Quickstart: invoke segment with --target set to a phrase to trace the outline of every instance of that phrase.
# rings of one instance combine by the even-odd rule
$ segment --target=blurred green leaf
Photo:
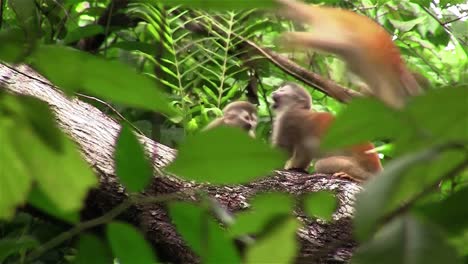
[[[56,151],[61,151],[62,147],[60,139],[62,135],[62,133],[56,125],[54,116],[46,103],[36,98],[30,96],[16,95],[15,96],[9,95],[3,95],[0,101],[3,105],[3,108],[11,114],[15,114],[15,118],[19,118],[29,126],[37,137],[41,139],[48,146],[52,148]]]
[[[77,41],[83,38],[89,37],[100,34],[100,33],[104,33],[104,29],[102,26],[94,24],[90,24],[82,27],[78,27],[76,28],[72,31],[68,32],[64,40],[64,43],[69,44]]]
[[[372,98],[357,98],[350,103],[347,109],[340,113],[336,118],[322,141],[321,146],[326,149],[337,148],[348,146],[366,141],[373,140],[379,138],[395,138],[400,137],[411,132],[409,125],[405,123],[402,114],[387,107],[383,103]],[[376,122],[381,119],[383,122]]]
[[[450,141],[468,142],[468,86],[456,88],[447,88],[428,91],[425,95],[414,98],[405,110],[405,115],[416,121],[418,126],[424,129],[419,137],[423,139],[424,145],[442,143]],[[399,145],[399,149],[403,143],[408,148],[413,148],[409,142],[404,142]],[[438,104],[442,109],[438,107],[433,107]]]
[[[225,10],[242,9],[263,8],[267,8],[274,7],[274,0],[259,0],[253,1],[245,0],[229,1],[207,0],[164,0],[163,3],[169,5],[183,5],[187,7],[195,8],[208,9]]]
[[[337,208],[338,203],[336,198],[333,193],[324,191],[309,193],[305,198],[304,203],[304,207],[306,212],[311,216],[323,219],[328,221],[332,221],[332,215]]]
[[[39,244],[37,240],[31,237],[25,236],[16,239],[6,238],[0,240],[0,262],[4,263],[3,262],[6,258],[12,254],[18,253],[25,250],[33,248],[39,246]]]
[[[455,250],[448,244],[446,239],[437,229],[432,226],[419,221],[411,216],[405,216],[394,220],[382,228],[370,242],[362,245],[353,256],[352,263],[359,264],[373,263],[386,264],[403,263],[420,264],[461,263]]]
[[[35,2],[32,0],[11,0],[7,2],[14,12],[17,18],[17,20],[25,30],[29,33],[33,33],[32,31],[36,30],[35,25],[37,24],[36,7]]]
[[[119,178],[126,188],[132,192],[142,191],[150,181],[152,177],[152,168],[147,158],[143,148],[133,131],[127,124],[123,124],[117,141],[115,153],[116,173]]]
[[[44,192],[53,204],[61,210],[66,212],[78,210],[83,207],[83,202],[90,188],[97,185],[97,178],[87,163],[83,160],[74,143],[63,134],[58,139],[62,147],[62,151],[58,152],[46,145],[27,129],[18,129],[12,137],[18,152],[24,161],[37,183],[39,188]]]
[[[259,140],[255,140],[249,137],[245,132],[235,128],[227,127],[220,127],[196,135],[187,137],[180,147],[176,159],[167,169],[170,173],[193,180],[209,182],[213,184],[229,184],[246,182],[269,174],[273,169],[282,167],[284,163],[285,159],[281,152],[272,148]]]
[[[246,263],[293,263],[297,253],[298,253],[298,243],[296,235],[296,231],[300,226],[297,219],[290,217],[283,224],[278,226],[263,238],[255,243],[252,247],[249,248],[246,257]]]
[[[430,159],[437,153],[437,150],[432,148],[420,151],[415,153],[411,153],[394,160],[387,164],[384,171],[370,180],[364,187],[364,191],[358,194],[355,209],[356,207],[356,212],[354,220],[355,226],[355,230],[354,231],[357,239],[361,241],[369,239],[383,216],[390,211],[389,205],[391,202],[393,197],[398,191],[402,178],[406,176],[405,172],[414,165]]]
[[[0,219],[10,219],[14,214],[16,207],[22,204],[26,201],[28,193],[32,184],[32,178],[26,165],[17,151],[11,139],[11,133],[15,133],[16,125],[13,120],[0,117],[0,141],[2,146],[0,148]]]
[[[85,234],[81,234],[78,245],[78,252],[74,261],[75,264],[94,264],[109,263],[113,263],[113,258],[109,248],[106,244],[97,237],[93,235]]]
[[[39,189],[38,187],[34,187],[29,194],[28,200],[27,202],[36,208],[58,219],[71,223],[78,223],[80,219],[79,211],[67,211],[60,208],[49,198],[47,194],[45,194],[43,190]]]
[[[468,208],[466,205],[466,201],[468,201],[468,188],[465,188],[452,194],[444,200],[428,203],[420,205],[413,210],[414,212],[423,217],[428,221],[438,224],[446,232],[453,234],[458,234],[468,229]]]
[[[66,91],[71,92],[81,89],[92,94],[106,98],[115,102],[172,115],[176,114],[175,110],[168,104],[167,96],[159,88],[156,83],[127,66],[115,61],[110,61],[79,51],[64,47],[49,45],[42,45],[35,51],[31,57],[31,62],[35,69],[37,70],[55,84]],[[67,68],[62,66],[67,64]]]
[[[268,193],[255,196],[251,202],[251,206],[248,211],[242,212],[236,214],[236,219],[233,225],[228,229],[232,237],[236,237],[240,235],[250,234],[259,232],[266,227],[269,222],[275,217],[279,215],[290,215],[293,209],[293,200],[291,196],[283,193]]]
[[[26,47],[24,44],[26,40],[25,39],[24,34],[20,29],[16,28],[11,28],[0,31],[0,41],[1,45],[0,52],[0,61],[12,63],[17,63],[21,62],[26,54]]]
[[[169,204],[169,210],[171,218],[177,229],[177,230],[194,251],[196,253],[201,257],[202,263],[240,263],[240,259],[234,246],[233,242],[221,228],[218,223],[213,220],[208,212],[192,204],[181,202],[174,202]]]
[[[156,263],[156,259],[153,251],[151,247],[140,232],[131,225],[121,222],[115,222],[115,221],[107,225],[107,237],[115,257],[119,258],[119,263],[124,264],[140,264]]]

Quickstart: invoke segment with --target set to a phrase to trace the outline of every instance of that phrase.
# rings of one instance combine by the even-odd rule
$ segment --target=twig
[[[135,204],[158,203],[174,199],[178,197],[179,192],[169,194],[157,196],[145,197],[134,198],[130,197],[114,208],[103,215],[99,217],[78,224],[74,227],[69,230],[62,233],[56,236],[39,247],[26,256],[26,262],[30,263],[35,259],[39,257],[46,252],[58,246],[66,241],[88,229],[104,224],[112,220],[126,210],[131,206]]]

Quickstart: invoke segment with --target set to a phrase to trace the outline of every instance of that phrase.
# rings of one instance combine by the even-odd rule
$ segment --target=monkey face
[[[272,108],[276,111],[282,111],[287,109],[296,108],[305,109],[310,110],[312,106],[312,100],[309,93],[304,88],[297,84],[288,82],[281,86],[271,94],[272,102],[273,100]]]
[[[257,118],[256,114],[245,110],[240,110],[233,111],[235,110],[231,111],[228,111],[225,115],[225,123],[228,125],[232,126],[239,127],[247,131],[256,129],[257,123]]]

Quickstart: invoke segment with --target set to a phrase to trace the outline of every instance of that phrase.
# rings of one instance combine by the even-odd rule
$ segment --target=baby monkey
[[[225,125],[233,127],[237,127],[242,129],[248,132],[251,137],[255,137],[255,131],[257,124],[257,110],[255,106],[249,102],[243,101],[237,101],[228,104],[223,110],[223,117],[219,117],[214,120],[203,129],[204,131],[212,129],[221,125]]]
[[[291,169],[295,170],[306,171],[313,159],[318,159],[315,164],[315,172],[320,173],[332,174],[335,176],[352,179],[359,182],[363,181],[382,170],[380,160],[377,154],[371,151],[374,147],[373,143],[368,142],[331,153],[320,153],[320,141],[335,118],[332,114],[325,112],[316,112],[312,110],[312,102],[310,94],[302,87],[294,83],[286,82],[281,85],[277,90],[272,93],[273,109],[275,113],[275,117],[272,134],[272,144],[288,152],[290,158],[285,165],[285,169]]]

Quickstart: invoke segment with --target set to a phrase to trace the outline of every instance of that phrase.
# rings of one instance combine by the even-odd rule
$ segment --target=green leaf
[[[62,151],[58,152],[46,145],[27,129],[19,127],[12,136],[17,150],[19,154],[22,158],[36,181],[40,189],[59,210],[67,212],[81,209],[85,198],[89,189],[97,185],[97,178],[87,163],[82,158],[73,142],[64,135],[57,138],[62,146]]]
[[[205,181],[215,184],[230,184],[246,182],[262,176],[265,176],[276,168],[281,168],[284,163],[285,158],[280,151],[273,149],[265,143],[251,138],[245,132],[235,128],[227,127],[220,127],[186,138],[185,142],[180,146],[176,159],[167,169],[169,171],[179,176],[198,181]]]
[[[82,89],[87,92],[113,101],[131,106],[138,107],[171,115],[176,114],[175,110],[169,105],[167,95],[157,86],[157,82],[154,82],[145,76],[136,72],[127,66],[115,61],[110,61],[82,52],[65,47],[49,45],[42,45],[31,55],[31,62],[35,69],[41,73],[56,85],[69,92],[73,92]],[[62,66],[67,64],[67,68]]]
[[[25,202],[32,183],[32,178],[27,167],[24,163],[12,142],[10,135],[15,132],[16,126],[14,120],[0,117],[0,143],[1,141],[0,153],[0,219],[10,219],[14,214],[16,207]]]
[[[0,52],[0,61],[12,63],[17,63],[21,62],[26,54],[26,50],[24,44],[26,41],[23,33],[20,29],[16,28],[10,28],[0,32],[0,41],[1,45]]]
[[[361,246],[354,255],[352,259],[352,263],[359,264],[372,264],[376,263],[383,264],[403,263],[420,264],[461,263],[455,250],[447,243],[446,239],[437,229],[432,226],[419,221],[411,216],[405,216],[394,220],[382,228],[370,242]]]
[[[255,243],[248,251],[246,255],[246,263],[293,263],[298,251],[298,242],[296,236],[296,232],[299,227],[298,221],[294,218],[288,218],[283,225],[278,226],[270,233],[265,237]]]
[[[104,33],[104,28],[100,25],[95,24],[92,24],[81,27],[78,27],[71,31],[69,31],[64,40],[64,44],[69,44],[77,41],[83,38],[84,38]]]
[[[34,29],[33,27],[36,23],[37,19],[36,12],[36,6],[34,1],[32,0],[10,0],[11,1],[7,1],[14,12],[16,16],[17,20],[22,26],[24,28],[30,33],[32,32],[30,31]]]
[[[213,220],[208,212],[192,204],[181,202],[174,202],[169,204],[169,210],[172,220],[178,231],[193,250],[201,257],[202,263],[240,263],[240,259],[234,246],[233,242],[221,228],[218,223]]]
[[[62,149],[60,139],[62,134],[56,125],[54,116],[46,103],[36,98],[29,96],[17,95],[13,96],[9,95],[4,95],[1,101],[6,111],[13,113],[30,127],[36,136],[40,138],[45,144],[57,151],[61,151]]]
[[[152,168],[147,158],[143,148],[131,128],[127,125],[123,123],[120,133],[120,135],[117,141],[115,153],[116,171],[117,175],[126,188],[127,188],[132,192],[142,191],[150,181],[152,177]]]
[[[267,226],[267,224],[279,215],[287,215],[291,214],[293,207],[293,201],[290,195],[282,193],[269,193],[265,194],[260,194],[254,197],[251,202],[251,206],[248,211],[242,212],[236,214],[236,219],[233,225],[228,229],[232,237],[236,237],[240,235],[258,233]]]
[[[119,263],[126,264],[139,264],[156,263],[156,259],[153,251],[148,242],[146,241],[141,233],[131,225],[121,222],[113,222],[107,225],[107,237],[115,257],[119,258]]]
[[[118,48],[130,51],[136,51],[134,50],[140,51],[147,54],[152,54],[156,51],[154,50],[158,47],[156,45],[142,42],[132,41],[122,41],[111,45],[109,48]]]
[[[438,224],[444,231],[454,235],[459,234],[468,229],[468,208],[466,205],[466,201],[468,201],[468,186],[452,194],[444,200],[422,204],[417,207],[412,211],[431,222]]]
[[[113,263],[113,258],[109,248],[102,240],[95,236],[87,234],[84,234],[80,236],[78,247],[78,252],[76,258],[74,262],[76,264],[94,264],[109,263]]]
[[[378,100],[371,98],[357,98],[350,103],[347,109],[338,115],[322,141],[321,146],[326,149],[339,148],[379,138],[396,138],[409,133],[411,127],[404,122],[401,113],[391,109]],[[381,119],[383,122],[376,122]]]
[[[394,19],[389,18],[390,23],[397,29],[398,29],[401,31],[406,32],[410,31],[415,27],[420,24],[425,22],[424,21],[428,18],[425,16],[421,16],[417,18],[407,21],[402,21]]]
[[[428,91],[425,95],[414,98],[405,110],[405,114],[413,120],[417,120],[417,124],[424,129],[422,136],[423,144],[431,144],[444,143],[450,141],[455,141],[466,142],[468,139],[468,109],[467,105],[468,101],[468,86],[456,88],[447,88]],[[413,147],[407,142],[402,142],[409,147]],[[440,107],[433,107],[437,105]]]
[[[13,254],[18,253],[22,251],[36,247],[39,245],[38,241],[31,237],[23,236],[22,237],[15,239],[9,238],[5,238],[0,240],[0,261],[2,264],[4,260],[9,256]]]
[[[358,194],[355,209],[356,207],[356,214],[354,219],[355,227],[355,234],[358,240],[363,241],[369,238],[375,230],[378,223],[385,214],[389,212],[392,199],[400,186],[402,179],[407,176],[405,173],[409,168],[415,164],[427,161],[435,155],[435,149],[432,148],[420,151],[415,153],[411,153],[401,157],[387,164],[384,171],[370,180],[364,187],[364,191]]]
[[[270,8],[275,6],[273,0],[259,0],[253,1],[245,0],[229,1],[207,0],[163,0],[164,4],[171,5],[183,5],[187,7],[194,8],[208,9],[225,10],[241,9],[264,8]]]
[[[36,208],[41,210],[54,217],[70,223],[78,223],[80,219],[79,211],[66,211],[58,207],[43,191],[36,187],[34,187],[29,194],[28,203]]]
[[[307,213],[311,216],[323,219],[328,221],[332,221],[332,215],[335,211],[337,207],[337,200],[334,194],[330,192],[324,191],[319,192],[311,193],[307,195],[304,201],[304,205],[306,213]]]

